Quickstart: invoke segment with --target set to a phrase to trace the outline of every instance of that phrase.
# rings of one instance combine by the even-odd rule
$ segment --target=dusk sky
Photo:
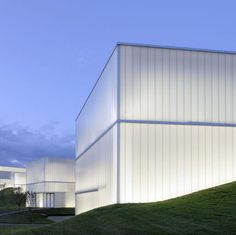
[[[117,42],[127,42],[225,50],[236,51],[236,0],[200,0],[196,1],[182,0],[177,1],[159,0],[114,1],[50,0],[0,0],[0,165],[24,165],[32,159],[44,156],[74,157],[74,121],[78,113],[114,47]]]

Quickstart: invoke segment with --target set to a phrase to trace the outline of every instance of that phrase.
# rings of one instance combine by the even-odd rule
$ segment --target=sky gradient
[[[224,50],[231,50],[236,51],[236,1],[230,0],[221,1],[205,0],[191,1],[183,0],[175,1],[161,0],[113,1],[49,0],[0,0],[0,164],[9,165],[24,165],[32,159],[44,156],[74,157],[74,121],[78,113],[114,47],[117,42],[128,42]]]

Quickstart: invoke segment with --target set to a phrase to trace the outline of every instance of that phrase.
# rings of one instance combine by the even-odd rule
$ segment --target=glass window
[[[12,173],[8,171],[0,171],[0,179],[12,179]]]

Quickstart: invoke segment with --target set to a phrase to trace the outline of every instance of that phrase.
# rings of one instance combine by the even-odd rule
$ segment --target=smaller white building
[[[32,162],[27,165],[27,190],[29,193],[28,206],[35,207],[53,208],[74,207],[75,205],[75,201],[74,197],[75,189],[74,190],[75,184],[74,161],[65,159],[57,158],[51,158],[47,157],[45,158],[41,158]]]
[[[22,188],[23,191],[25,191],[26,185],[26,170],[25,168],[11,167],[4,166],[0,166],[0,190],[11,187],[18,187]]]

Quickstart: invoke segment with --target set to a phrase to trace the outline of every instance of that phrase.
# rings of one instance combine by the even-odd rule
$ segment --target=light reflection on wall
[[[97,207],[114,203],[141,202],[148,202],[168,199],[236,180],[236,79],[236,54],[197,50],[177,49],[131,45],[120,45],[106,67],[77,120],[76,185],[76,213],[80,213]],[[100,185],[106,186],[101,190]]]

